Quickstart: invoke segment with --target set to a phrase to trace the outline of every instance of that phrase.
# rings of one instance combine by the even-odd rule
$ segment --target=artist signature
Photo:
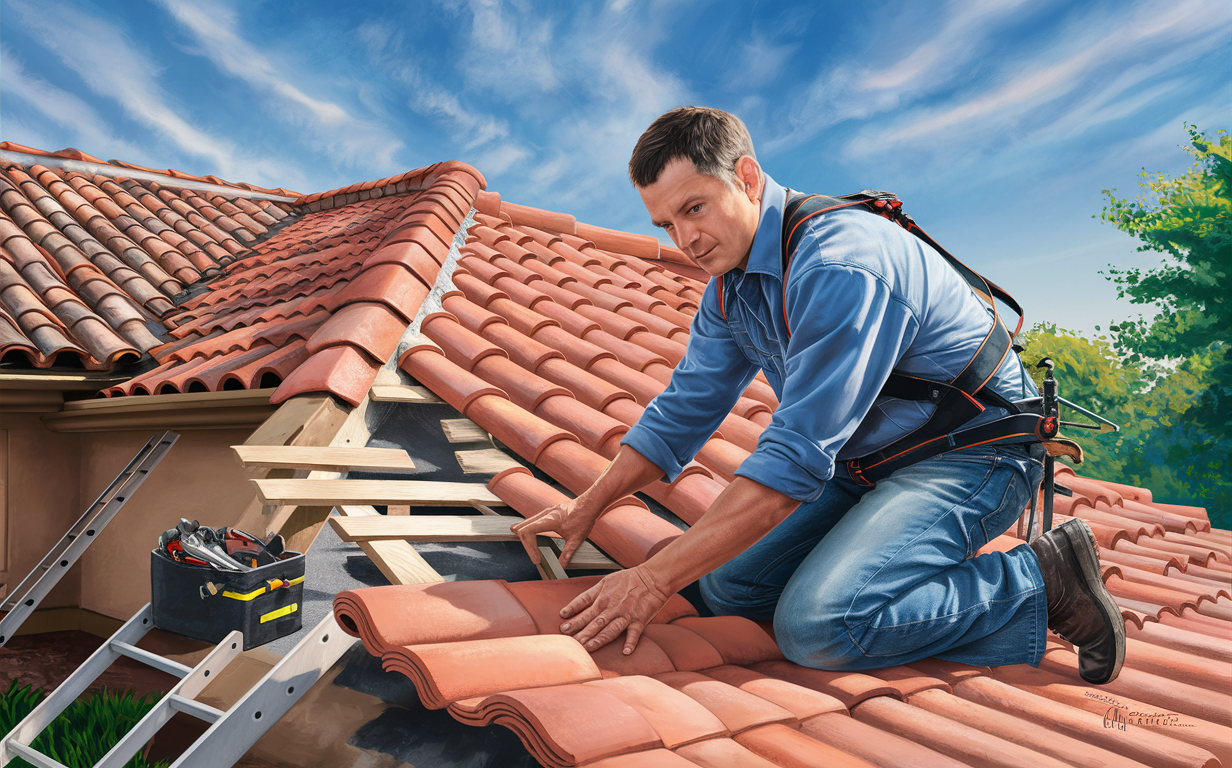
[[[1087,691],[1085,697],[1110,705],[1103,716],[1103,725],[1105,729],[1114,729],[1123,731],[1130,725],[1149,727],[1165,726],[1170,727],[1194,727],[1192,723],[1181,722],[1181,713],[1169,712],[1145,712],[1128,709],[1125,704],[1108,695]]]

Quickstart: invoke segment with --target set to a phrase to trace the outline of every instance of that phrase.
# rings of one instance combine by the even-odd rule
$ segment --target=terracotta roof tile
[[[704,768],[773,768],[777,765],[751,752],[732,739],[716,738],[679,747],[675,754],[688,759],[690,765],[698,765]]]
[[[898,734],[886,731],[849,716],[844,709],[841,713],[826,714],[804,723],[801,728],[802,732],[821,742],[848,754],[879,766],[918,766],[922,768],[969,768],[968,764],[947,756]]]
[[[866,768],[874,764],[810,737],[783,724],[773,724],[751,730],[736,737],[738,743],[758,755],[766,758],[776,765],[794,768],[822,765],[838,768]]]
[[[142,204],[172,229],[210,251],[210,243],[228,258],[219,264],[225,275],[165,318],[180,360],[217,356],[216,367],[244,361],[225,357],[237,348],[221,346],[248,338],[272,340],[304,336],[307,342],[298,357],[299,367],[283,364],[269,370],[278,386],[273,402],[308,392],[329,392],[354,405],[363,399],[380,366],[392,353],[436,278],[453,236],[469,206],[468,189],[476,188],[476,177],[456,164],[424,168],[354,192],[356,201],[348,204],[334,195],[312,196],[313,210],[308,212],[302,198],[292,221],[282,210],[256,201],[155,188],[136,190],[126,181],[128,198],[116,203]],[[177,387],[185,377],[173,367],[164,367],[107,392],[110,396]],[[239,376],[211,376],[203,382],[234,385],[263,379],[238,370]]]

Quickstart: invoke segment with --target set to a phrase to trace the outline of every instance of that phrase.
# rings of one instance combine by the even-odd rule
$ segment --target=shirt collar
[[[763,273],[782,280],[781,249],[782,227],[782,218],[787,196],[785,190],[763,171],[765,183],[762,196],[759,222],[751,248],[746,270],[749,273]]]

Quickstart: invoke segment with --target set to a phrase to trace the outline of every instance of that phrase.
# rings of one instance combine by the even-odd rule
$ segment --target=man
[[[662,115],[641,136],[630,162],[630,176],[652,218],[699,267],[713,275],[692,324],[688,348],[667,389],[650,403],[603,474],[579,497],[512,526],[535,559],[534,534],[554,530],[567,539],[561,561],[567,561],[609,503],[665,475],[672,481],[712,433],[760,368],[781,401],[755,450],[699,522],[640,566],[611,574],[563,609],[561,629],[592,651],[626,633],[624,652],[631,654],[643,629],[671,594],[699,579],[703,598],[713,612],[773,621],[776,640],[788,659],[817,669],[856,670],[897,665],[932,656],[977,665],[1040,664],[1048,627],[1080,647],[1080,673],[1091,683],[1109,682],[1118,674],[1124,655],[1124,621],[1101,581],[1094,537],[1077,519],[1009,552],[972,556],[1018,518],[1041,479],[1043,448],[1040,442],[976,445],[911,463],[870,486],[855,481],[842,462],[876,452],[919,428],[936,405],[882,394],[891,371],[934,381],[951,382],[972,359],[995,322],[989,307],[936,251],[891,221],[863,210],[837,210],[807,219],[785,276],[781,231],[788,193],[759,168],[748,131],[737,117],[717,110],[684,107]],[[986,386],[1004,403],[1037,395],[1016,354],[1007,354]],[[1009,413],[992,405],[962,427],[977,426]]]

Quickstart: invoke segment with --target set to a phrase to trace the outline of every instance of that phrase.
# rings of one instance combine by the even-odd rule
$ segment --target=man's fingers
[[[605,622],[606,625],[591,640],[580,640],[583,644],[587,651],[592,652],[604,646],[620,635],[628,625],[628,621],[622,616],[617,616],[609,622]]]
[[[625,655],[629,655],[634,651],[641,636],[644,630],[645,625],[640,622],[632,622],[629,626],[623,651]]]
[[[512,531],[517,534],[524,548],[531,560],[532,564],[539,564],[541,555],[538,550],[535,532],[522,529],[523,530]]]
[[[597,584],[579,595],[561,610],[560,614],[563,619],[569,619],[574,617],[581,618],[577,614],[592,605],[598,594],[597,590],[600,585]]]
[[[580,541],[575,542],[566,538],[560,557],[558,559],[562,568],[567,568],[574,554],[580,546]]]

